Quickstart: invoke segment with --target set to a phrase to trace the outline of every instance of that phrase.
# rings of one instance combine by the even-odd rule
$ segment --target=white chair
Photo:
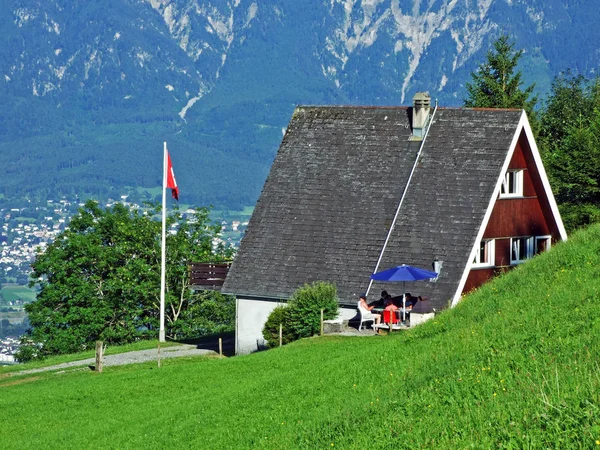
[[[365,322],[369,322],[369,321],[373,322],[372,326],[374,329],[375,325],[375,318],[373,314],[369,311],[362,307],[360,300],[357,305],[358,310],[360,317],[360,321],[358,330],[361,331],[363,326],[364,321]]]

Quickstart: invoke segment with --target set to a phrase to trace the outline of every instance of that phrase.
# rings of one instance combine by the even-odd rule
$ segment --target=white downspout
[[[425,143],[430,128],[432,124],[438,107],[437,99],[434,110],[428,125],[420,147],[416,157],[411,171],[398,205],[394,218],[381,251],[373,273],[376,273],[382,260],[383,255],[395,226],[395,224],[412,178],[415,171]],[[365,295],[368,295],[374,281],[371,279]]]

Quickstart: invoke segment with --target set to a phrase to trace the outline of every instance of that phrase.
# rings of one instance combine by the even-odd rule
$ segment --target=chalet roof
[[[265,298],[288,298],[299,286],[318,280],[335,282],[341,304],[355,304],[359,294],[366,290],[422,142],[411,140],[411,107],[298,107],[294,113],[222,291],[242,296]],[[440,109],[436,112],[389,243],[380,265],[380,270],[404,263],[430,269],[434,260],[444,261],[438,281],[406,285],[406,291],[429,296],[433,307],[445,306],[456,291],[516,132],[522,110]],[[398,296],[403,287],[386,284],[373,284],[370,299],[378,297],[382,288]]]

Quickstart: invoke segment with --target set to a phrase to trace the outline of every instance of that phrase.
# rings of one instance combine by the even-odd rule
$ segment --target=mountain
[[[0,19],[0,194],[7,202],[24,197],[41,200],[63,194],[104,197],[130,190],[133,195],[152,199],[161,183],[162,142],[167,140],[184,202],[230,208],[255,203],[292,111],[297,104],[361,104],[388,105],[409,104],[416,91],[427,91],[443,105],[460,106],[465,95],[465,83],[500,33],[507,33],[524,52],[521,62],[525,84],[536,82],[537,93],[544,97],[555,74],[568,69],[594,77],[600,50],[600,13],[594,0],[310,0],[299,2],[279,0],[99,0],[92,2],[77,0],[10,0]]]

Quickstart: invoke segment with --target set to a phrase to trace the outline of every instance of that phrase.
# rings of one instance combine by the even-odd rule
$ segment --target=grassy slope
[[[333,337],[309,339],[267,352],[237,358],[168,360],[160,371],[150,364],[108,369],[102,374],[79,372],[23,378],[0,378],[0,421],[3,425],[3,444],[12,448],[57,447],[218,448],[466,448],[585,448],[600,445],[600,344],[600,226],[596,226],[473,293],[460,306],[413,330],[386,337],[365,338]]]

